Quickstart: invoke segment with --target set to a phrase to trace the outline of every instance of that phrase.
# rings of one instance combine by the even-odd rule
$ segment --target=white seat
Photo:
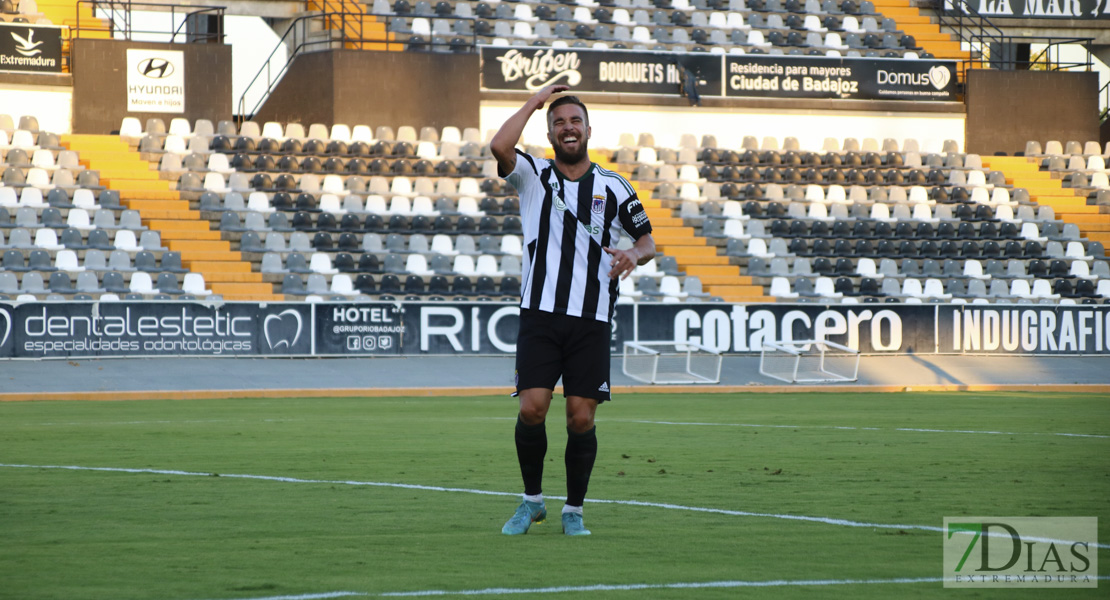
[[[805,200],[809,202],[817,202],[821,203],[825,202],[825,196],[824,189],[820,186],[813,184],[808,184],[805,189]]]
[[[515,235],[510,234],[502,236],[500,249],[502,253],[514,256],[522,256],[522,243],[521,238]]]
[[[207,164],[208,171],[213,171],[224,174],[234,171],[230,166],[227,155],[219,152],[215,152],[210,155]]]
[[[963,274],[965,277],[984,280],[993,278],[992,276],[983,272],[982,264],[979,260],[973,259],[969,259],[964,262]]]
[[[38,248],[50,250],[56,250],[64,248],[58,241],[57,233],[54,229],[43,227],[36,230],[35,232],[33,245]]]
[[[287,137],[283,131],[281,123],[273,121],[263,123],[261,134],[262,138],[268,138],[280,141],[284,141]]]
[[[1033,283],[1031,291],[1031,297],[1039,299],[1059,299],[1060,295],[1052,292],[1050,280],[1040,279],[1036,279]]]
[[[666,275],[661,279],[659,289],[665,296],[675,298],[686,298],[690,295],[681,289],[681,285],[677,277],[669,275]]]
[[[744,230],[744,221],[739,219],[733,219],[729,218],[724,223],[723,230],[724,234],[727,238],[740,239],[749,239],[752,237]]]
[[[446,256],[455,256],[459,253],[454,248],[452,238],[445,234],[435,234],[432,238],[430,246],[430,251],[435,254],[440,254]]]
[[[412,200],[411,209],[413,215],[438,216],[440,213],[434,209],[434,205],[430,197],[424,196],[417,196]]]
[[[408,197],[400,196],[394,196],[390,202],[388,213],[392,215],[412,216],[412,212],[411,203]]]
[[[353,296],[359,293],[354,287],[351,277],[347,274],[337,274],[332,277],[330,288],[330,293],[348,296]]]
[[[843,293],[835,291],[835,286],[833,281],[830,277],[824,276],[818,276],[814,283],[814,293],[820,296],[828,298],[843,298]]]
[[[326,253],[321,252],[317,252],[312,254],[310,259],[309,268],[312,272],[324,274],[337,274],[339,271],[333,267],[330,256]]]
[[[390,186],[390,193],[394,195],[411,196],[413,195],[412,181],[407,177],[400,176],[394,178]]]
[[[766,258],[774,257],[775,255],[769,251],[765,240],[761,238],[753,238],[748,241],[748,254],[751,256]]]
[[[388,213],[386,202],[383,196],[377,195],[371,195],[367,197],[365,209],[366,212],[376,214],[383,215]]]
[[[1077,241],[1069,241],[1066,245],[1064,256],[1073,261],[1092,261],[1093,257],[1087,255],[1082,243]]]
[[[469,255],[461,254],[456,256],[453,263],[453,272],[458,275],[473,276],[477,275],[476,267],[474,257]]]
[[[66,223],[68,227],[80,230],[90,230],[96,228],[90,221],[90,217],[87,210],[80,208],[74,208],[69,210]]]
[[[149,273],[138,271],[131,274],[129,285],[129,290],[131,293],[146,294],[150,294],[154,293],[153,282]]]
[[[1039,229],[1036,223],[1027,222],[1022,225],[1020,236],[1024,239],[1032,241],[1037,241],[1042,243],[1047,241],[1046,237],[1040,235]]]
[[[332,141],[338,141],[349,144],[353,141],[351,128],[345,124],[340,124],[333,124],[330,130],[329,139]]]
[[[202,273],[185,273],[181,289],[184,293],[196,296],[206,296],[212,293],[207,287]]]
[[[342,194],[346,192],[346,189],[342,177],[336,174],[329,174],[324,177],[320,190],[326,193],[337,194]]]
[[[429,276],[433,274],[433,271],[429,269],[426,257],[422,254],[411,254],[406,258],[405,270],[409,273],[422,276]]]
[[[914,298],[920,298],[924,296],[924,291],[920,279],[908,278],[904,280],[901,292],[903,296]]]
[[[1081,260],[1075,260],[1070,263],[1069,274],[1074,277],[1085,279],[1096,279],[1097,276],[1091,274],[1089,264]]]
[[[82,272],[86,270],[85,267],[79,266],[77,255],[73,250],[64,249],[58,251],[55,257],[55,267],[59,270],[70,272]]]
[[[620,280],[618,285],[620,296],[625,297],[636,298],[640,297],[644,294],[636,289],[634,281],[631,277]]]
[[[486,212],[479,210],[477,201],[474,197],[464,196],[458,199],[457,208],[457,213],[468,216],[484,216]]]
[[[124,117],[121,123],[119,136],[123,138],[131,138],[138,139],[143,136],[142,125],[138,118],[134,117]]]
[[[772,278],[769,292],[771,296],[781,298],[797,298],[798,294],[792,291],[790,281],[788,278],[779,276]]]
[[[476,261],[475,272],[480,276],[502,277],[506,274],[499,269],[496,258],[491,255],[480,255]]]
[[[930,278],[925,281],[923,292],[923,296],[927,298],[951,299],[952,295],[944,292],[943,282],[938,279]]]
[[[276,211],[270,204],[270,200],[266,193],[262,192],[253,192],[248,195],[247,210],[263,213],[271,213]]]
[[[728,219],[739,220],[746,220],[750,218],[743,213],[742,205],[739,201],[729,200],[722,203],[722,209],[721,216]]]
[[[43,200],[43,195],[41,189],[28,187],[21,190],[19,201],[18,203],[20,207],[37,208],[41,208],[46,206]]]
[[[205,175],[203,183],[203,188],[207,191],[218,193],[224,193],[229,191],[225,180],[222,174],[214,172],[210,172]]]
[[[347,211],[342,208],[341,202],[338,196],[334,194],[327,193],[321,195],[319,203],[319,209],[324,212],[340,215],[346,214]]]

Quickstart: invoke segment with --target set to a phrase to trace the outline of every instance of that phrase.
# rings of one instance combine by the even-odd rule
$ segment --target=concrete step
[[[166,246],[172,250],[183,252],[183,260],[185,251],[204,251],[231,252],[230,242],[223,240],[170,240],[164,242]]]
[[[247,283],[225,282],[210,283],[210,287],[213,293],[222,295],[226,299],[232,295],[247,295],[260,296],[272,299],[274,296],[274,285],[266,283]]]
[[[230,283],[235,284],[258,284],[263,283],[263,277],[261,273],[252,273],[250,272],[242,273],[211,271],[200,271],[203,275],[206,282],[211,285],[216,284]],[[272,284],[264,284],[271,286],[272,291]]]
[[[219,231],[199,230],[172,230],[163,230],[161,236],[163,240],[188,241],[216,241],[221,240],[221,234]]]

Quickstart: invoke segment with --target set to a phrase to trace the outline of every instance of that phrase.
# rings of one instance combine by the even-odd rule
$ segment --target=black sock
[[[586,494],[590,477],[597,453],[596,427],[582,433],[576,433],[568,428],[568,440],[565,453],[565,461],[567,477],[567,505],[581,507]]]
[[[547,449],[547,439],[545,427],[545,422],[534,425],[525,424],[518,415],[515,431],[515,439],[517,452],[526,495],[539,495],[542,491],[542,481],[544,461]]]

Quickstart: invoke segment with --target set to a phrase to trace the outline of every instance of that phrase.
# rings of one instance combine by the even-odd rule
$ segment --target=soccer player
[[[561,519],[565,535],[590,535],[583,523],[582,508],[597,451],[594,420],[597,405],[610,399],[610,325],[620,280],[628,276],[637,265],[647,263],[656,254],[648,217],[630,184],[621,176],[590,161],[587,149],[591,130],[586,106],[575,96],[562,96],[552,101],[547,111],[548,138],[556,154],[554,160],[531,156],[515,149],[528,119],[554,95],[569,87],[555,84],[539,91],[505,122],[490,143],[501,175],[519,192],[524,244],[522,296],[516,360],[516,391],[520,405],[514,438],[524,485],[524,499],[502,531],[506,535],[526,534],[532,523],[544,521],[547,514],[542,494],[542,475],[547,446],[545,421],[556,383],[562,376],[566,405],[567,443],[565,453],[567,496]],[[616,249],[622,230],[636,241],[630,249]]]

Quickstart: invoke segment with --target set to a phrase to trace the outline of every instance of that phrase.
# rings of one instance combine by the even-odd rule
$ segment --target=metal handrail
[[[417,51],[436,50],[446,45],[451,52],[477,53],[477,34],[473,25],[476,19],[454,16],[426,16],[431,22],[444,19],[455,21],[463,20],[472,22],[469,43],[460,48],[454,42],[438,43],[433,40],[425,40],[415,35],[403,40],[392,40],[387,26],[385,39],[367,39],[364,28],[366,17],[390,18],[398,15],[348,10],[343,3],[323,0],[322,5],[324,10],[294,19],[262,66],[245,88],[238,101],[237,119],[240,124],[253,117],[273,92],[277,85],[288,71],[296,58],[303,53],[333,49],[337,46],[342,49],[351,48],[363,50],[369,45],[383,45],[386,51],[398,48]],[[275,73],[272,65],[275,57],[288,40],[296,42],[284,64]],[[248,112],[246,99],[256,85],[266,85],[260,98]],[[308,33],[322,30],[331,34],[321,39],[309,39]]]
[[[1100,123],[1106,121],[1110,116],[1110,81],[1107,84],[1103,85],[1099,92],[1100,100]]]
[[[1065,38],[1041,36],[1019,36],[1007,34],[965,0],[936,0],[933,6],[942,30],[946,28],[956,35],[962,46],[966,46],[972,57],[960,63],[961,77],[974,66],[1008,70],[1091,70],[1093,66],[1091,48],[1092,38]],[[992,46],[997,49],[1011,47],[1018,44],[1044,44],[1046,48],[1027,60],[1018,60],[1012,57],[992,55]],[[1087,49],[1085,62],[1065,61],[1059,60],[1060,46],[1078,43]]]
[[[226,7],[219,6],[199,8],[195,6],[153,3],[147,2],[133,2],[129,0],[77,0],[78,5],[90,5],[94,19],[98,10],[107,12],[108,27],[82,25],[80,16],[82,11],[78,10],[76,27],[71,31],[71,39],[77,39],[81,37],[82,32],[107,31],[113,38],[118,33],[123,35],[124,39],[129,40],[136,34],[162,34],[171,36],[169,43],[177,43],[178,35],[183,35],[186,43],[209,42],[223,43],[224,37],[222,26],[219,32],[199,34],[180,31],[192,18],[209,12],[221,17],[225,14]],[[148,8],[155,12],[168,12],[171,29],[178,16],[184,16],[183,22],[170,33],[169,28],[163,30],[137,30],[133,27],[132,11]]]

